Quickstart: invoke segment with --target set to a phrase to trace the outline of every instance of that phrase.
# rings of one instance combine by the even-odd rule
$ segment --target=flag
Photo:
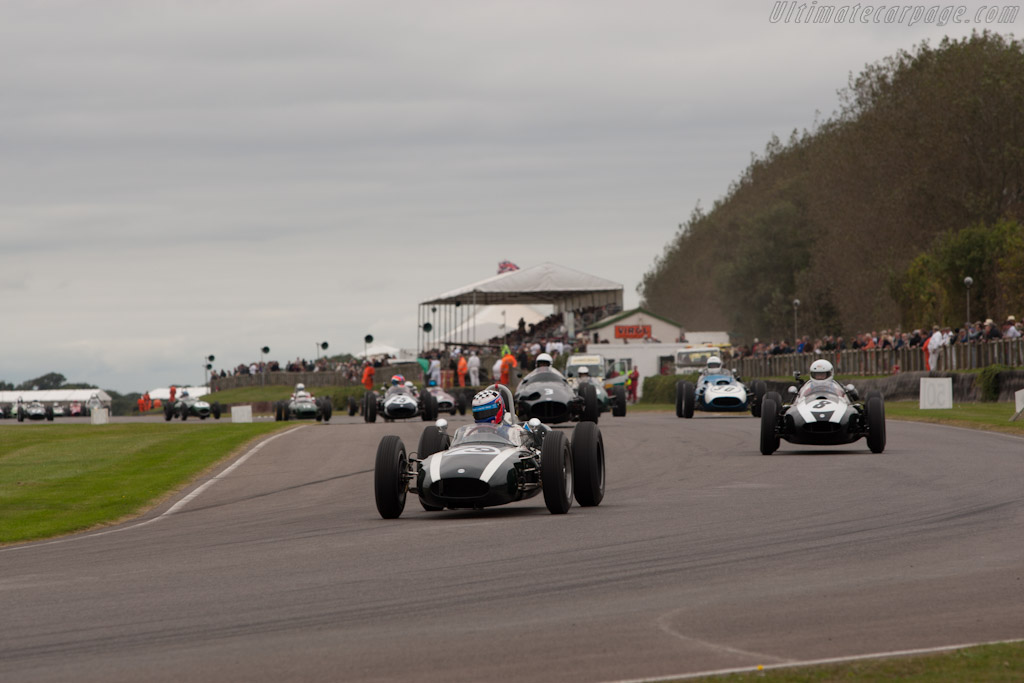
[[[507,260],[505,260],[498,263],[498,274],[501,274],[519,270],[518,266],[512,262]]]

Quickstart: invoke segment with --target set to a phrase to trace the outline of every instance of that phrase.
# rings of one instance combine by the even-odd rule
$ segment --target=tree
[[[32,390],[37,387],[40,390],[49,390],[61,388],[66,381],[65,376],[59,373],[51,372],[36,378],[28,380],[17,386],[15,390]]]

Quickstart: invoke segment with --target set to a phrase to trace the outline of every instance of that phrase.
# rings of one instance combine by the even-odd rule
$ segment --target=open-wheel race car
[[[676,416],[682,418],[692,418],[695,410],[711,412],[742,412],[749,409],[755,417],[760,416],[762,398],[766,390],[764,381],[755,381],[749,388],[732,371],[724,367],[719,356],[712,356],[707,359],[706,367],[701,370],[696,383],[685,380],[678,381],[675,388],[676,406]]]
[[[441,387],[433,386],[428,386],[426,390],[433,395],[436,401],[438,413],[444,413],[465,415],[468,402],[464,393],[458,393],[456,397]]]
[[[581,382],[574,388],[560,372],[552,367],[539,367],[522,379],[516,390],[514,397],[516,410],[521,419],[538,418],[542,423],[555,424],[571,421],[585,421],[597,423],[600,415],[600,404],[596,385],[591,381]]]
[[[275,421],[284,421],[306,419],[313,419],[320,423],[330,421],[333,411],[332,403],[329,397],[314,397],[309,393],[302,391],[297,393],[286,401],[279,401],[275,403]]]
[[[520,424],[510,407],[498,424],[476,423],[462,426],[451,436],[447,430],[447,420],[441,419],[423,429],[416,453],[409,453],[399,436],[385,436],[377,448],[374,475],[374,489],[377,508],[382,518],[393,519],[402,515],[409,492],[418,495],[424,511],[438,511],[445,509],[480,509],[527,499],[542,493],[548,510],[553,514],[565,514],[570,508],[574,498],[582,506],[597,506],[603,500],[605,488],[604,441],[596,424],[582,421],[574,429],[571,443],[564,432],[552,430],[535,418]],[[509,407],[513,405],[511,392],[502,385],[492,385]]]
[[[17,421],[22,422],[26,419],[33,420],[40,420],[53,421],[54,417],[53,406],[48,406],[39,401],[30,401],[32,402],[19,404],[15,407],[16,413]]]
[[[625,385],[621,383],[613,383],[612,379],[605,378],[607,365],[603,356],[594,354],[587,355],[573,355],[568,358],[565,369],[566,380],[579,394],[579,384],[589,381],[594,385],[598,401],[599,413],[610,412],[615,417],[625,416],[627,411],[627,398]],[[617,382],[628,379],[628,375],[620,375],[613,379]]]
[[[222,408],[219,402],[210,403],[189,395],[186,391],[173,403],[169,401],[163,403],[164,418],[167,422],[178,416],[183,422],[191,416],[204,420],[211,416],[219,420],[222,413]]]
[[[414,387],[407,386],[404,382],[382,389],[381,393],[367,391],[364,396],[361,408],[365,422],[371,423],[375,422],[378,414],[386,421],[419,417],[424,421],[437,420],[438,406],[437,401],[429,391],[417,392]]]
[[[832,378],[832,365],[827,361],[819,360],[811,364],[811,378],[799,386],[789,387],[792,403],[784,404],[778,392],[768,392],[764,395],[761,409],[760,450],[763,455],[770,455],[779,448],[781,440],[803,445],[841,445],[854,442],[863,437],[872,453],[883,453],[886,443],[884,403],[881,394],[876,391],[869,392],[862,403],[853,385],[843,386]],[[816,370],[822,362],[828,369]]]

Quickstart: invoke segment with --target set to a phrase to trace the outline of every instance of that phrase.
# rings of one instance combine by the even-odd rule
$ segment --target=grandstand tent
[[[619,283],[553,263],[543,263],[536,266],[499,274],[442,294],[418,304],[419,349],[451,344],[473,344],[485,341],[475,330],[472,322],[481,307],[541,304],[551,305],[556,313],[570,313],[577,310],[609,305],[621,308],[623,300],[623,285]],[[573,316],[569,315],[566,321],[567,327],[573,328]],[[424,331],[424,323],[430,323],[430,331]],[[508,321],[508,325],[516,325],[516,318]]]
[[[86,403],[95,392],[104,407],[110,407],[112,400],[111,396],[101,389],[56,389],[54,390],[22,390],[0,391],[0,404],[14,404],[20,397],[24,403],[39,401],[45,404],[60,403],[64,405],[74,402]]]

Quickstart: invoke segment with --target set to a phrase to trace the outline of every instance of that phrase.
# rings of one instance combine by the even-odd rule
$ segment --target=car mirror
[[[791,386],[789,387],[788,388],[788,393],[792,394],[796,394],[798,390],[795,386]]]
[[[448,424],[447,420],[443,418],[436,419],[435,425],[440,431],[444,432],[446,429]]]

